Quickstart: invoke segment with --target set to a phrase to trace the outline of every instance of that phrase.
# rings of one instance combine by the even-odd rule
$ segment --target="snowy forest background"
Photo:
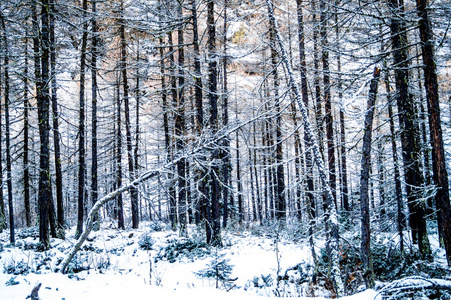
[[[231,292],[248,284],[265,296],[346,296],[362,291],[362,287],[378,290],[381,297],[450,297],[451,221],[448,178],[451,122],[450,57],[451,4],[446,0],[430,1],[259,0],[251,1],[219,0],[137,1],[113,0],[3,0],[0,4],[0,88],[1,102],[0,185],[0,259],[3,265],[0,289],[19,296],[14,275],[26,281],[27,274],[68,273],[87,280],[90,271],[118,274],[109,256],[137,254],[149,267],[147,283],[165,286],[155,273],[157,260],[184,265],[183,259],[203,261],[205,269],[192,271],[200,278],[213,278],[215,287]],[[242,253],[268,242],[261,257],[273,256],[269,274],[255,273],[241,283],[242,273],[234,275],[229,253]],[[99,241],[101,236],[115,241],[113,248]],[[247,264],[245,256],[233,264]],[[40,263],[30,264],[30,254]]]

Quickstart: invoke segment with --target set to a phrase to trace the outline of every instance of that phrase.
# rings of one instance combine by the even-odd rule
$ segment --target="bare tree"
[[[435,198],[436,206],[439,207],[437,217],[439,230],[443,232],[442,236],[445,247],[448,266],[451,266],[451,215],[449,191],[449,186],[444,147],[442,134],[441,123],[439,100],[438,86],[433,39],[433,34],[431,25],[428,14],[428,0],[417,0],[417,11],[419,18],[419,29],[421,42],[425,88],[428,108],[430,139],[432,149],[433,171],[433,179],[437,188],[437,192]]]
[[[361,234],[362,238],[361,243],[361,254],[364,271],[364,277],[367,288],[374,288],[375,282],[373,265],[370,242],[371,242],[370,233],[370,216],[369,197],[368,193],[369,187],[369,179],[371,163],[372,126],[376,100],[378,83],[380,75],[380,70],[376,67],[373,73],[373,79],[371,80],[364,125],[364,132],[362,150],[360,185],[361,223]]]

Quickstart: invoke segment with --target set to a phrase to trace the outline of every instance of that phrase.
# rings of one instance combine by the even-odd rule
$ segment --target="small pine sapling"
[[[216,288],[219,288],[220,281],[228,290],[234,288],[228,286],[229,283],[234,281],[238,278],[232,279],[231,280],[230,276],[232,272],[233,266],[229,264],[229,259],[224,258],[225,254],[216,253],[215,257],[212,260],[208,265],[208,267],[195,273],[198,277],[211,279],[215,279]]]

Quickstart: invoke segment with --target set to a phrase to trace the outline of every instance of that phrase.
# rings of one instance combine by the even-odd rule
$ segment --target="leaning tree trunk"
[[[364,124],[364,134],[363,138],[361,167],[360,186],[361,219],[361,255],[364,271],[364,278],[367,288],[371,289],[374,288],[375,282],[373,264],[370,243],[370,223],[369,190],[369,179],[371,164],[371,153],[372,131],[372,126],[376,100],[378,83],[380,75],[380,70],[376,68],[374,69],[373,78],[371,81]]]
[[[69,253],[63,261],[61,266],[59,270],[62,273],[67,273],[69,264],[75,255],[79,250],[84,242],[87,238],[93,227],[96,216],[103,205],[108,202],[114,200],[123,193],[137,187],[137,186],[150,179],[160,174],[162,170],[155,170],[146,172],[137,179],[124,186],[120,186],[115,190],[105,196],[97,201],[88,213],[86,221],[86,226],[83,232],[78,238],[77,242],[73,246]],[[171,164],[167,164],[161,169],[165,169]]]
[[[430,136],[430,141],[432,149],[433,169],[433,179],[438,191],[435,196],[436,206],[440,208],[438,211],[439,217],[437,218],[439,222],[438,226],[442,228],[443,235],[442,236],[445,247],[448,266],[451,266],[451,215],[448,177],[441,125],[438,87],[436,67],[434,59],[433,34],[428,14],[427,6],[428,0],[417,0],[417,11],[419,18],[419,27],[422,50],[424,78],[428,109]]]
[[[308,146],[312,148],[312,153],[319,172],[320,177],[329,203],[334,203],[333,194],[328,182],[324,162],[321,157],[319,147],[314,137],[312,127],[308,118],[307,110],[303,102],[296,82],[291,64],[287,56],[282,40],[278,31],[277,21],[274,16],[274,12],[273,5],[271,0],[266,0],[268,11],[269,20],[273,25],[276,40],[278,44],[282,61],[285,66],[289,80],[288,84],[294,95],[299,107],[303,122],[305,134],[307,135]],[[337,211],[334,205],[329,205],[328,210],[329,216],[328,220],[330,231],[330,240],[326,241],[330,244],[330,254],[332,266],[332,279],[335,291],[338,297],[343,294],[344,286],[340,275],[339,258],[339,227]]]

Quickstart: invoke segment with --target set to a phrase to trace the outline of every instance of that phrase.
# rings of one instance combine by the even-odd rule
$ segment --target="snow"
[[[178,256],[172,263],[164,259],[156,259],[160,250],[167,246],[171,240],[181,239],[177,233],[169,230],[153,231],[149,228],[149,223],[142,223],[141,229],[120,231],[115,229],[104,228],[91,234],[88,241],[84,244],[91,251],[80,251],[84,259],[78,258],[79,263],[89,264],[89,269],[73,274],[62,274],[57,272],[58,264],[69,250],[71,245],[75,242],[73,238],[74,230],[67,232],[68,240],[52,239],[52,249],[45,252],[38,252],[28,247],[38,244],[38,239],[33,237],[17,238],[16,248],[7,245],[8,237],[6,232],[0,234],[0,242],[5,246],[0,253],[0,300],[25,299],[38,283],[42,284],[39,293],[40,299],[146,299],[150,298],[173,299],[177,298],[190,299],[229,299],[233,297],[240,299],[262,299],[275,297],[274,287],[254,287],[254,280],[260,280],[264,276],[277,276],[278,270],[281,276],[289,268],[301,263],[307,264],[312,260],[307,245],[296,243],[282,237],[276,241],[272,236],[252,234],[248,231],[223,231],[224,248],[218,249],[210,249],[210,254],[195,256]],[[215,256],[216,251],[223,255],[233,267],[231,278],[237,279],[231,284],[235,286],[227,291],[221,284],[217,290],[213,280],[201,278],[194,273],[207,267]],[[143,233],[150,234],[154,243],[151,250],[140,249],[138,242]],[[376,291],[369,290],[343,299],[374,299]],[[195,227],[190,227],[190,237],[200,239]],[[324,299],[328,291],[315,291],[315,295],[322,296],[312,299]],[[294,295],[287,285],[284,296]],[[8,269],[12,270],[22,274],[6,274]]]

